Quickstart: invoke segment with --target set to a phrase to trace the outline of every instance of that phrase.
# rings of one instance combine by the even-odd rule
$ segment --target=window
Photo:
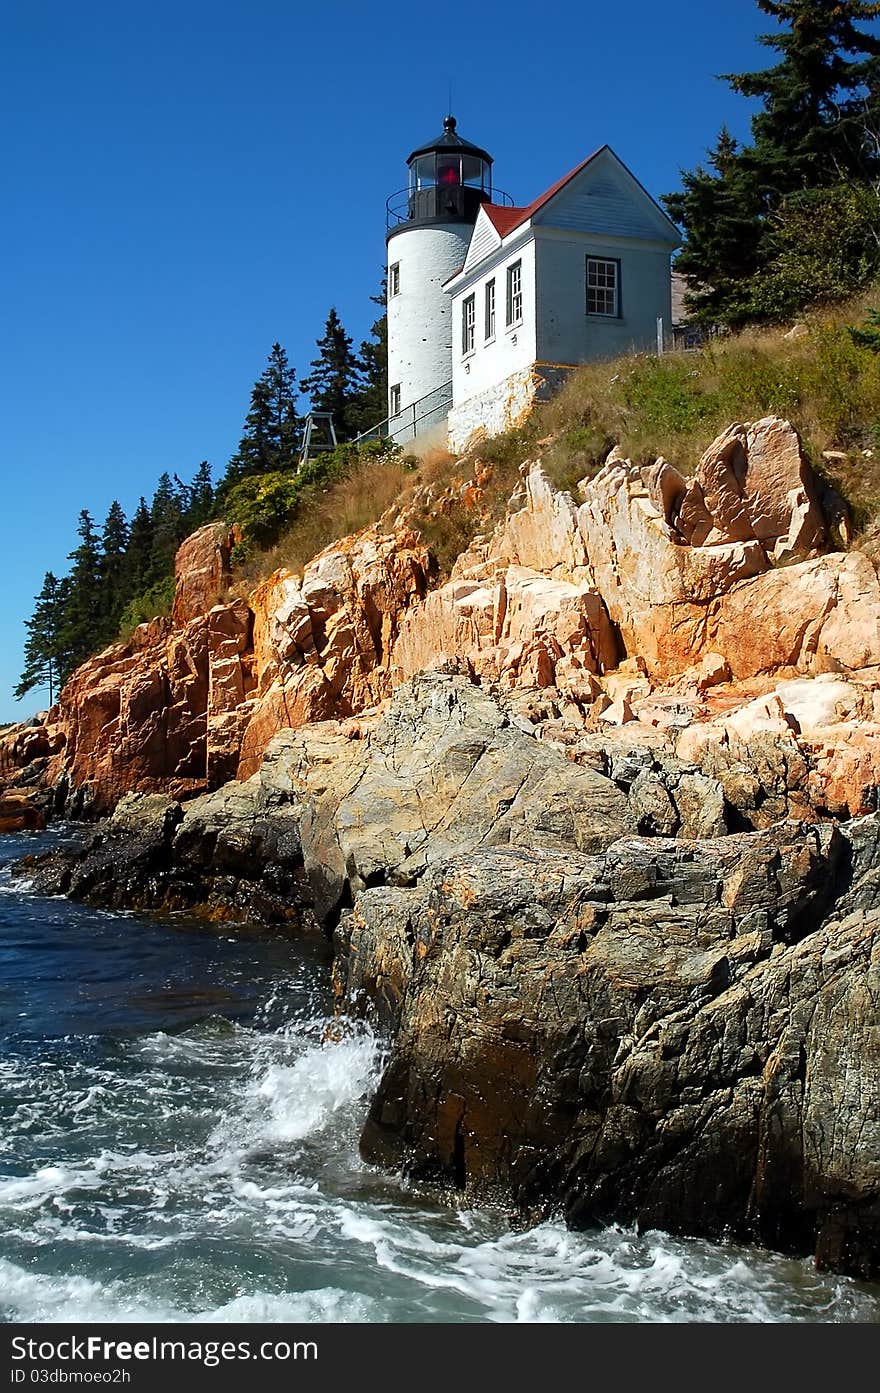
[[[484,335],[487,342],[495,338],[495,282],[494,278],[485,285],[485,316]]]
[[[399,415],[401,408],[401,388],[400,384],[395,384],[390,387],[389,394],[389,415],[392,417]]]
[[[462,355],[468,355],[474,351],[475,341],[475,295],[470,295],[464,299],[462,306]]]
[[[509,327],[518,324],[522,321],[522,261],[518,261],[507,268],[506,325]]]
[[[388,291],[389,297],[397,296],[400,292],[400,267],[399,262],[391,265],[389,269],[389,278]]]
[[[619,297],[620,263],[616,260],[602,260],[588,257],[586,262],[587,270],[587,314],[609,317],[619,317]]]

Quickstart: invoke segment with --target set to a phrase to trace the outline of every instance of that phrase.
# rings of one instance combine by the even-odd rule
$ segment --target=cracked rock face
[[[814,1251],[827,1265],[869,1277],[880,1272],[880,914],[876,882],[877,821],[867,818],[855,835],[875,848],[869,857],[839,832],[789,823],[767,832],[696,843],[623,839],[599,857],[494,847],[454,858],[412,888],[368,888],[339,928],[338,983],[346,1001],[364,1003],[395,1034],[392,1052],[362,1136],[365,1158],[485,1199],[500,1197],[532,1217],[561,1208],[574,1226],[618,1221],[713,1237],[731,1233],[794,1251]]]
[[[260,775],[266,785],[284,787],[304,802],[303,853],[325,916],[349,894],[381,879],[411,884],[429,867],[471,848],[487,845],[517,845],[531,848],[569,846],[586,851],[600,849],[636,826],[625,796],[608,777],[575,765],[516,726],[493,699],[464,679],[426,673],[398,690],[386,714],[368,728],[363,741],[352,741],[345,733],[325,726],[316,742],[311,730],[281,734],[270,746]]]

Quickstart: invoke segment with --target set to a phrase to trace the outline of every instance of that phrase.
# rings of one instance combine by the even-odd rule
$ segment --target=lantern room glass
[[[491,163],[471,154],[462,154],[452,149],[428,153],[416,158],[409,167],[409,190],[411,194],[434,187],[455,187],[464,186],[480,189],[491,197]]]

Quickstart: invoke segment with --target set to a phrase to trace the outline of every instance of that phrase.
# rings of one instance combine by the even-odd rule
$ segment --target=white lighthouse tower
[[[442,135],[410,153],[408,187],[388,200],[388,309],[389,434],[400,443],[410,440],[446,416],[451,400],[452,356],[451,300],[442,285],[464,262],[480,206],[492,201],[492,157],[484,150],[466,141],[457,133],[455,117],[445,118]]]

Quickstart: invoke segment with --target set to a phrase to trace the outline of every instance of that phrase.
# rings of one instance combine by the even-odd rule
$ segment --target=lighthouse
[[[492,158],[485,150],[460,137],[454,116],[446,116],[440,136],[409,154],[407,187],[388,200],[387,238],[388,400],[389,434],[399,442],[410,440],[446,415],[451,401],[452,355],[452,305],[444,284],[464,263],[481,204],[492,202]]]

